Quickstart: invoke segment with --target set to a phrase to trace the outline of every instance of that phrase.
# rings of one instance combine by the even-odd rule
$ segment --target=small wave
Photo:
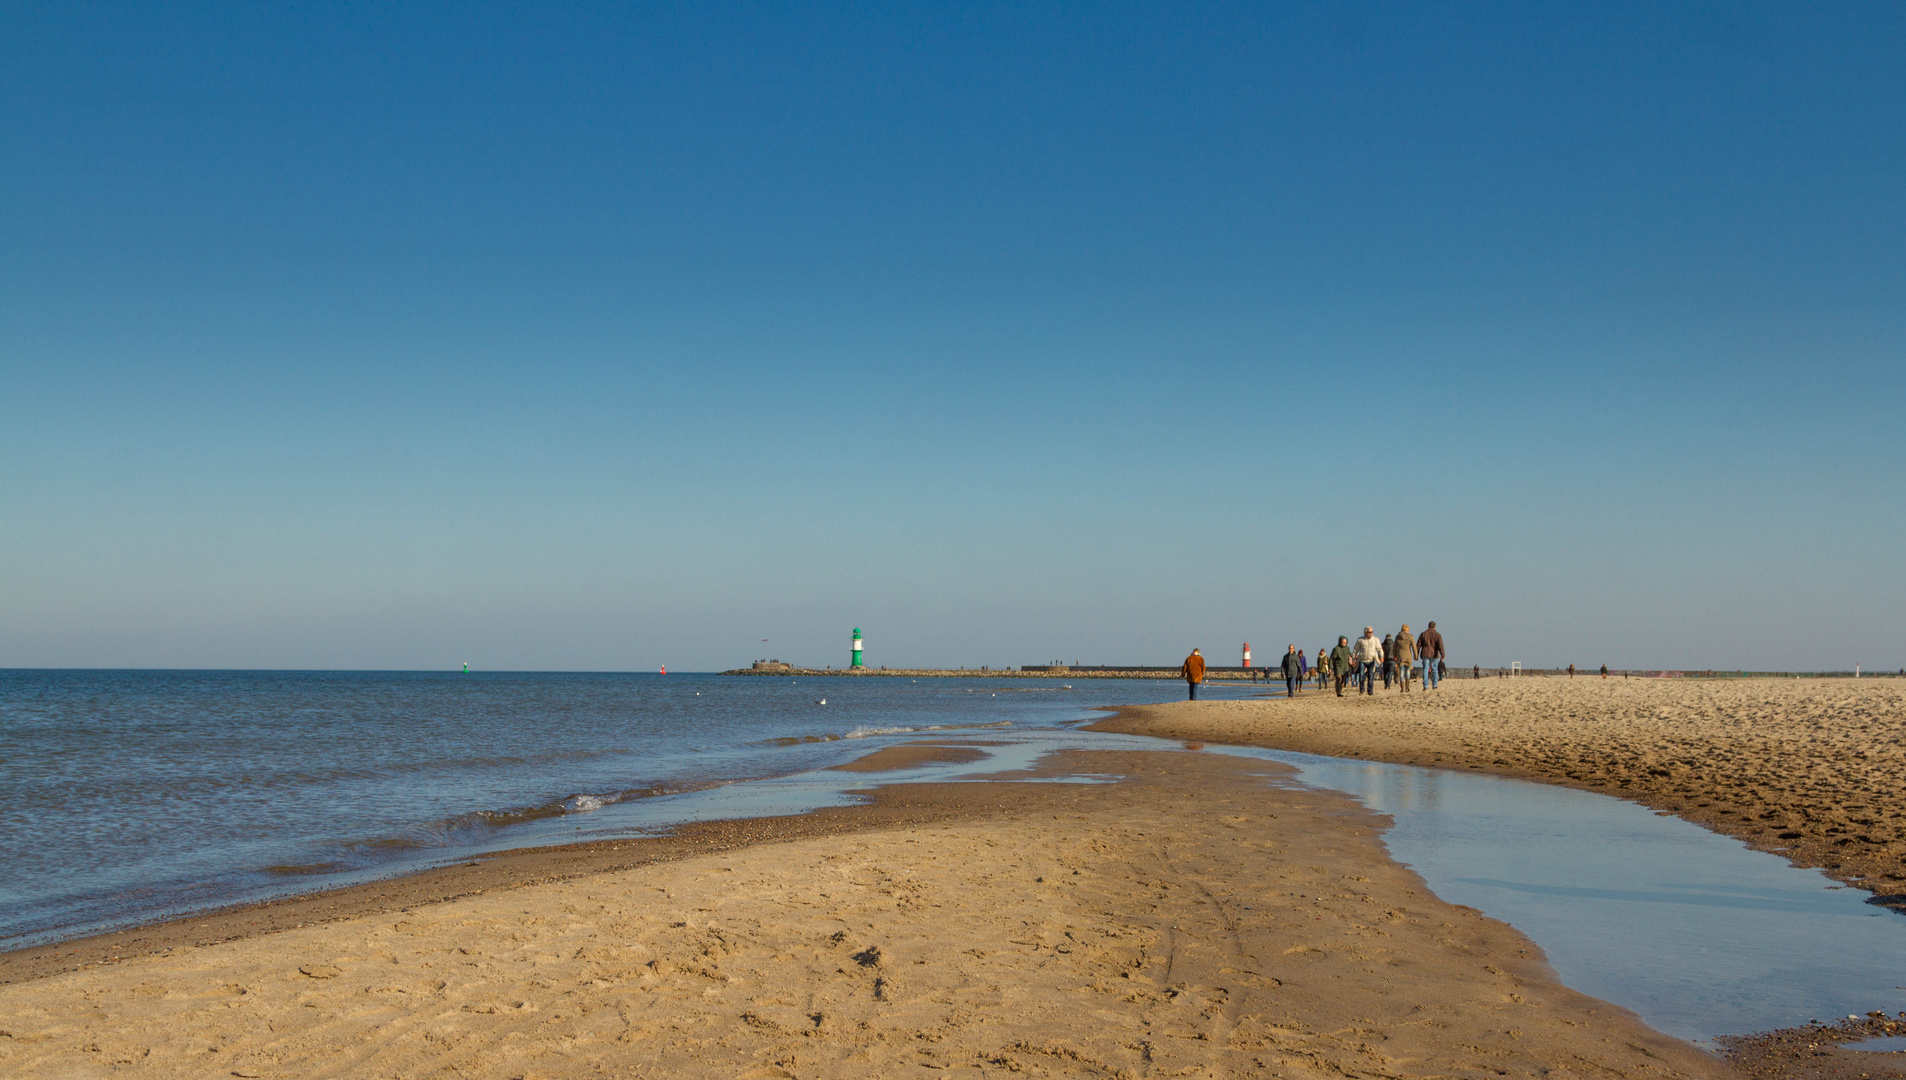
[[[939,731],[970,730],[990,730],[1013,727],[1013,721],[999,721],[981,724],[962,724],[910,726],[860,727],[839,735],[833,733],[777,737],[758,741],[749,745],[783,747],[864,738],[877,736]]]
[[[579,793],[559,801],[506,809],[472,811],[413,826],[394,836],[347,841],[339,846],[348,856],[336,868],[355,868],[382,860],[395,853],[487,842],[510,827],[571,814],[594,812],[608,806],[639,799],[687,793],[732,782],[728,780],[710,779],[659,784],[605,793]]]
[[[344,868],[344,864],[334,861],[300,865],[276,865],[265,867],[265,873],[276,876],[298,876],[327,873]]]
[[[838,741],[842,736],[830,734],[813,735],[778,737],[759,741],[752,745],[777,746],[791,746],[814,743],[822,743],[832,741]]]

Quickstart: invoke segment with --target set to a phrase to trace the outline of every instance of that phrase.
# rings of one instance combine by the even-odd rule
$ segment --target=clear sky
[[[1781,668],[1906,666],[1906,349],[1906,6],[1893,3],[900,5],[19,3],[0,7],[0,666],[717,669],[764,657],[840,665],[858,625],[876,665],[1174,662],[1196,644],[1218,661],[1436,618],[1458,663]]]

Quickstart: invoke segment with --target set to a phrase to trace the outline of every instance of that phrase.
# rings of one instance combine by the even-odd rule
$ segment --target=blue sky
[[[1906,10],[1897,5],[1564,5],[8,5],[0,35],[0,666],[717,669],[762,656],[841,664],[851,627],[866,629],[873,663],[1156,662],[1315,645],[1363,626],[1439,620],[1460,663],[1886,669],[1906,665],[1899,559],[1906,528],[1906,66]]]

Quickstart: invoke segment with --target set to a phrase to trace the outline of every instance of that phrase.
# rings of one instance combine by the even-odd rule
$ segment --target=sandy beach
[[[1280,768],[1205,753],[1074,753],[1050,768],[1124,778],[1115,784],[990,783],[889,787],[874,807],[803,816],[784,834],[772,822],[734,823],[701,838],[711,850],[547,852],[516,881],[493,865],[487,886],[432,895],[428,874],[409,879],[410,898],[365,889],[278,927],[172,925],[117,944],[118,961],[77,946],[41,952],[38,969],[14,965],[0,993],[0,1073],[13,1078],[129,1075],[276,1077],[804,1077],[1019,1073],[1054,1076],[1724,1076],[1721,1061],[1649,1029],[1628,1013],[1560,986],[1531,942],[1508,926],[1440,901],[1383,851],[1380,818],[1338,795],[1279,786]],[[194,944],[194,933],[237,933],[228,940]],[[624,868],[589,867],[588,859],[622,858]]]
[[[0,956],[0,1075],[22,1078],[130,1075],[276,1077],[848,1077],[960,1072],[1071,1076],[1722,1076],[1851,1078],[1906,1075],[1891,1060],[1834,1049],[1833,1042],[1896,1030],[1887,1017],[1742,1041],[1726,1061],[1649,1029],[1629,1012],[1561,986],[1536,947],[1512,927],[1440,900],[1382,847],[1384,819],[1344,796],[1289,786],[1283,766],[1196,752],[1075,751],[1044,762],[1041,773],[1119,778],[1114,783],[1041,783],[1038,774],[1002,774],[989,783],[889,785],[868,805],[796,816],[688,825],[665,837],[510,852],[418,875]],[[1199,743],[1226,742],[1533,777],[1634,798],[1859,883],[1901,892],[1902,686],[1883,682],[1534,679],[1451,682],[1435,693],[1180,703],[1126,709],[1095,727]],[[973,746],[925,741],[880,749],[843,768],[866,773],[976,758]]]
[[[1103,730],[1249,745],[1408,764],[1474,769],[1558,783],[1632,799],[1742,840],[1906,906],[1906,681],[1891,679],[1629,679],[1584,677],[1449,679],[1433,692],[1382,691],[1363,698],[1312,689],[1295,699],[1178,703],[1126,710],[1095,726]]]

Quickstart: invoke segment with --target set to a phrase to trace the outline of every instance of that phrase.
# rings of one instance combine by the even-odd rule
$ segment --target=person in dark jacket
[[[1396,670],[1396,662],[1393,650],[1394,646],[1394,636],[1386,634],[1381,643],[1382,653],[1382,677],[1384,690],[1390,689]]]
[[[1181,672],[1188,684],[1189,700],[1197,700],[1198,685],[1205,679],[1206,663],[1199,650],[1195,648],[1181,667]]]
[[[1418,651],[1425,663],[1425,689],[1435,689],[1440,682],[1443,670],[1442,662],[1445,658],[1445,651],[1442,637],[1436,626],[1435,621],[1430,621],[1417,642]]]
[[[1295,645],[1287,646],[1287,652],[1282,661],[1282,669],[1287,688],[1287,698],[1294,697],[1303,678],[1303,668],[1300,656]]]
[[[1334,678],[1335,684],[1336,696],[1340,697],[1344,696],[1344,687],[1352,666],[1352,656],[1347,637],[1340,636],[1338,644],[1330,653],[1328,659],[1328,669]]]

